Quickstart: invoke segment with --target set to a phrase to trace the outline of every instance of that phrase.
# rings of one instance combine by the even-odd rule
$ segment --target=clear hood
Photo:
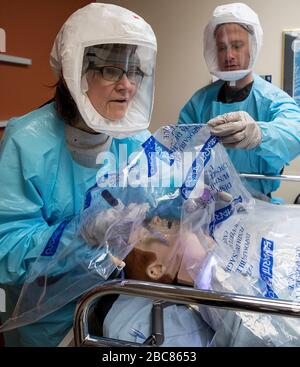
[[[133,12],[115,5],[97,3],[93,3],[73,13],[63,26],[57,36],[51,52],[50,63],[53,70],[58,77],[63,76],[69,90],[85,123],[95,131],[120,138],[135,134],[145,129],[149,126],[153,106],[154,90],[154,77],[157,47],[155,35],[149,24]],[[110,44],[121,44],[135,46],[134,58],[138,61],[144,76],[128,106],[125,116],[118,120],[112,120],[100,114],[93,104],[88,96],[88,84],[86,78],[86,58],[91,48],[99,47]]]
[[[205,29],[204,34],[204,56],[210,73],[222,80],[229,81],[236,81],[241,79],[251,72],[257,59],[262,44],[263,32],[257,14],[245,4],[239,3],[235,3],[219,6],[215,9],[212,17]]]

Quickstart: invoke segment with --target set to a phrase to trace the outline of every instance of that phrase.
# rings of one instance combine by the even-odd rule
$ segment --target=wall
[[[15,64],[5,63],[0,62],[0,120],[5,120],[11,117],[21,115],[39,106],[54,96],[52,87],[56,81],[49,66],[49,56],[55,37],[61,26],[69,15],[79,8],[91,2],[87,0],[39,0],[0,0],[0,27],[6,30],[6,54],[28,58],[32,59],[32,66],[19,66]]]
[[[204,28],[214,8],[218,5],[235,1],[197,0],[112,0],[108,2],[118,4],[136,12],[152,25],[158,40],[158,49],[156,89],[155,102],[151,126],[153,131],[162,125],[176,122],[180,109],[191,95],[199,88],[210,82],[210,76],[203,58],[202,37]],[[282,29],[300,28],[300,0],[247,0],[243,2],[254,9],[259,15],[264,32],[264,45],[254,70],[259,74],[272,74],[274,84],[281,87],[282,60]],[[300,191],[300,185],[295,183],[285,183],[277,194],[285,198],[288,202],[292,202]],[[300,175],[300,159],[296,159],[285,171],[286,174]]]

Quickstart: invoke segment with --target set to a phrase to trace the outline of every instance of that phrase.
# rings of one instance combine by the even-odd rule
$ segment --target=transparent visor
[[[215,39],[217,57],[219,69],[221,71],[232,71],[245,70],[249,69],[251,61],[251,31],[253,35],[252,29],[248,26],[234,23],[230,23],[217,26],[214,33]]]
[[[212,33],[207,31],[205,38],[205,49],[204,54],[210,72],[222,80],[232,81],[241,79],[249,73],[253,67],[257,54],[257,47],[256,40],[253,28],[248,25],[237,23],[226,23],[217,25]]]
[[[111,121],[116,122],[120,122],[120,127],[114,124],[113,128],[119,132],[139,131],[148,127],[152,113],[154,89],[154,80],[156,56],[156,50],[148,46],[112,43],[90,46],[85,49],[82,68],[81,87],[81,92],[88,95],[91,103],[98,114],[106,119],[107,125]],[[93,116],[93,111],[88,111],[86,121],[92,120],[96,121],[100,116]],[[102,130],[97,130],[94,125],[88,125],[97,131],[103,132],[103,128],[111,132],[112,125],[103,126],[103,122],[101,122]],[[109,96],[109,110],[104,102]],[[82,107],[84,113],[86,107]]]
[[[155,51],[147,47],[129,44],[102,44],[85,48],[82,74],[84,74],[88,72],[103,79],[105,81],[115,83],[119,82],[123,77],[125,75],[130,83],[137,86],[140,86],[144,78],[151,78],[154,72],[155,56]]]

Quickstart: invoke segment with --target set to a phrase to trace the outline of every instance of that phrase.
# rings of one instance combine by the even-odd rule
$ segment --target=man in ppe
[[[218,6],[214,11],[211,19],[205,28],[204,37],[204,57],[211,74],[218,78],[216,82],[197,91],[182,109],[179,118],[179,123],[193,123],[208,124],[212,135],[218,136],[224,145],[238,172],[271,175],[279,175],[285,165],[300,154],[300,111],[294,100],[277,87],[264,80],[252,71],[262,45],[263,32],[257,14],[244,3],[234,3]],[[279,181],[248,180],[253,189],[268,196],[279,187]]]
[[[58,78],[54,101],[22,117],[11,120],[6,130],[0,153],[1,184],[0,215],[0,284],[6,285],[7,307],[15,305],[22,285],[37,262],[46,264],[59,253],[67,251],[70,246],[76,250],[76,227],[74,219],[83,207],[86,194],[96,183],[96,175],[101,165],[96,163],[99,153],[108,151],[118,157],[120,145],[125,146],[128,155],[140,147],[150,134],[148,130],[152,110],[154,89],[154,73],[157,45],[153,30],[143,19],[129,10],[113,5],[97,3],[91,3],[72,14],[62,27],[55,40],[50,59],[51,66]],[[5,334],[6,345],[25,346],[57,346],[72,326],[75,302],[70,302],[39,320]],[[62,274],[67,263],[63,261],[52,261],[54,274]],[[52,278],[52,283],[58,282],[58,278]],[[38,279],[43,286],[43,279]],[[8,318],[11,310],[7,311]]]

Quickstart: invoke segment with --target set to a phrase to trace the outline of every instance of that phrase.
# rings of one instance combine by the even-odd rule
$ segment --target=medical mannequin
[[[195,234],[186,232],[180,235],[180,228],[179,221],[169,221],[156,216],[149,221],[146,226],[138,228],[131,236],[130,241],[135,243],[134,247],[124,260],[126,265],[124,269],[126,278],[164,283],[175,283],[193,286],[193,281],[187,269],[190,261],[190,265],[195,264],[201,264],[206,255],[206,252]]]
[[[180,232],[179,222],[175,220],[169,221],[156,216],[134,230],[130,237],[130,242],[134,243],[134,247],[124,260],[125,264],[124,271],[126,278],[138,280],[193,286],[193,279],[206,255],[206,251],[201,244],[195,234],[187,231]],[[103,335],[112,338],[143,343],[151,333],[151,318],[152,300],[136,297],[129,297],[121,295],[112,306],[104,321],[103,328]],[[163,321],[165,334],[163,346],[181,346],[194,347],[206,346],[212,338],[213,333],[209,326],[203,321],[200,315],[186,306],[173,304],[163,309]]]

